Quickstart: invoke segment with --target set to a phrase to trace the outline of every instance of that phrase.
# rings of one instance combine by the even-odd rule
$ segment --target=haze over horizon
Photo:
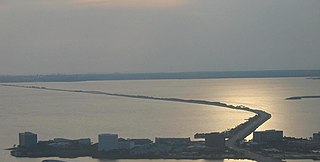
[[[316,0],[305,1],[295,0],[271,0],[267,1],[259,0],[245,0],[241,1],[221,0],[203,0],[199,1],[191,0],[43,0],[31,0],[27,1],[15,0],[2,0],[0,4],[0,75],[37,74],[45,74],[102,73],[171,72],[200,71],[230,71],[263,70],[316,69],[320,69],[320,18],[320,1]]]

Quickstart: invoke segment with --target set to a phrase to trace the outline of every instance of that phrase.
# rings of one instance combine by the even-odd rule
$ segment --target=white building
[[[101,151],[108,151],[116,149],[118,149],[118,135],[116,134],[99,134],[98,139],[98,150]]]

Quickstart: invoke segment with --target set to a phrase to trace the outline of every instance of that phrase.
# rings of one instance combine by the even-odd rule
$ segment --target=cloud
[[[100,6],[119,7],[144,7],[142,8],[149,7],[175,7],[180,6],[186,3],[188,1],[186,0],[68,0],[71,4],[78,5],[85,5]]]

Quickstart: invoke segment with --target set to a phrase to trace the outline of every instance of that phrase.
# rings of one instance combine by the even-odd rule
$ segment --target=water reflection
[[[242,122],[252,114],[243,112],[227,110],[217,107],[167,102],[138,100],[94,95],[63,93],[0,87],[0,118],[1,138],[0,148],[7,148],[16,143],[18,139],[16,135],[20,132],[28,130],[39,134],[41,139],[50,139],[54,137],[77,138],[88,137],[97,142],[97,134],[103,132],[117,132],[123,137],[144,137],[152,139],[156,136],[166,136],[182,137],[191,136],[196,132],[221,131],[234,126]],[[319,100],[288,101],[283,99],[290,96],[309,95],[317,95],[320,91],[320,82],[301,78],[280,78],[276,79],[219,79],[197,80],[164,80],[142,81],[113,81],[66,83],[32,83],[39,86],[43,86],[59,88],[93,90],[131,94],[141,94],[151,96],[209,100],[214,101],[220,101],[232,104],[242,104],[252,107],[262,108],[271,113],[273,117],[259,129],[261,130],[273,128],[283,130],[286,136],[308,137],[320,130],[319,125],[314,123],[320,123],[319,112]],[[1,150],[0,161],[21,162],[40,162],[40,159],[12,158],[7,151]],[[71,162],[95,162],[99,160],[87,158],[67,159]],[[237,162],[237,160],[224,160],[228,162]],[[127,162],[121,160],[118,162]]]

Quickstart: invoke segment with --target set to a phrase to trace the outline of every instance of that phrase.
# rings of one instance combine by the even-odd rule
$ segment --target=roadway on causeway
[[[282,160],[264,156],[239,147],[235,145],[237,144],[237,143],[245,138],[253,132],[260,126],[265,122],[271,118],[271,115],[263,111],[259,110],[255,110],[255,112],[258,116],[259,118],[256,120],[252,122],[246,127],[244,128],[235,135],[229,139],[226,143],[226,145],[228,148],[241,153],[245,155],[247,157],[251,159],[255,160],[259,162],[281,162]]]

